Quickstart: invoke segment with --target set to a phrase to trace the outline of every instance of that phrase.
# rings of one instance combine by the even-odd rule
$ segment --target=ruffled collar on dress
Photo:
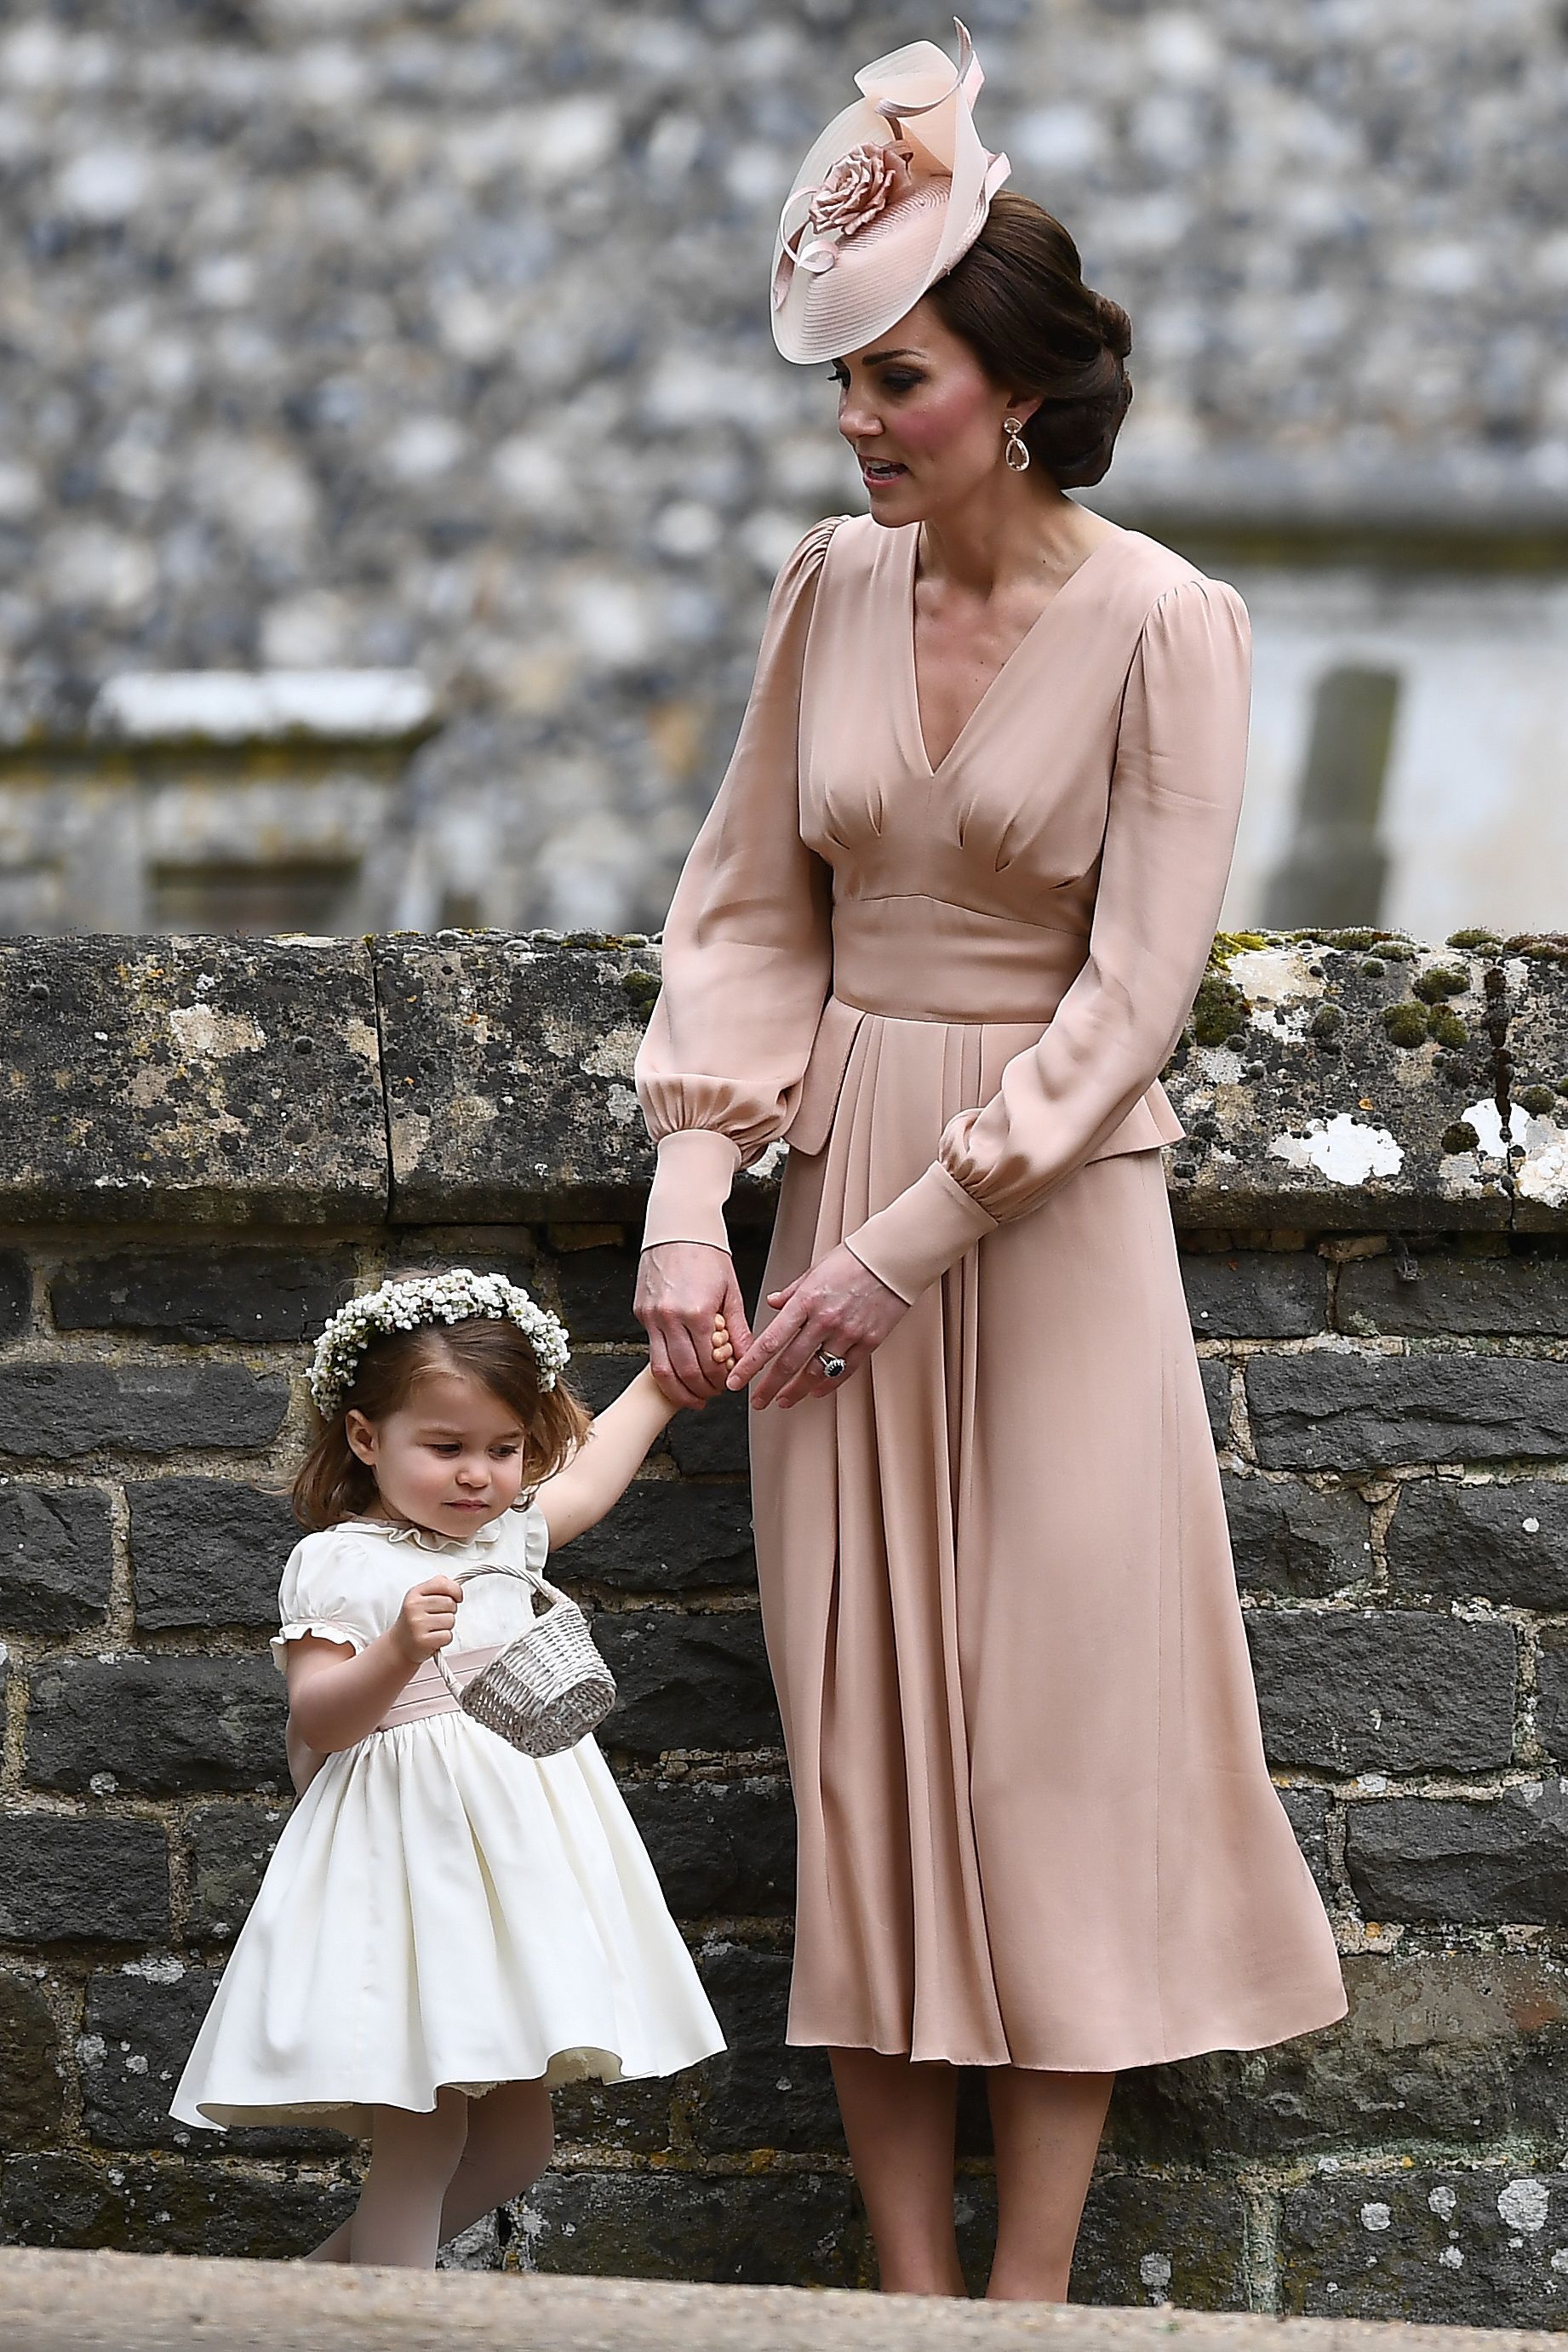
[[[500,1539],[505,1512],[465,1538],[446,1536],[415,1525],[396,1526],[372,1518],[352,1518],[337,1523],[342,1528],[350,1528],[379,1535],[390,1542],[413,1542],[417,1548],[443,1554],[459,1553],[476,1547],[489,1548]]]

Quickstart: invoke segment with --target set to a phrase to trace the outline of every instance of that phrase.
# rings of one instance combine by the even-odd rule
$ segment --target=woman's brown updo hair
[[[1004,188],[994,197],[980,236],[951,271],[931,287],[927,297],[949,329],[971,345],[986,373],[999,387],[1040,397],[1040,406],[1023,426],[1023,437],[1032,456],[1065,488],[1089,486],[1103,478],[1133,392],[1123,365],[1131,345],[1131,321],[1119,304],[1084,285],[1079,248],[1065,227],[1031,199]]]

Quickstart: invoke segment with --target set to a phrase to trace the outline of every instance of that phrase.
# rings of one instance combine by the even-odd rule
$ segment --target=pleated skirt
[[[1184,1293],[1159,1149],[1091,1160],[1026,1217],[999,1227],[921,1297],[863,1370],[834,1396],[751,1416],[754,1508],[764,1628],[784,1721],[799,1826],[797,1926],[787,2039],[970,2064],[1098,2072],[1281,2041],[1339,2018],[1346,2005],[1331,1928],[1266,1767],[1217,1465]],[[1039,1031],[871,1015],[859,1027],[826,1147],[789,1159],[763,1289],[787,1283],[922,1172],[948,1118],[994,1092],[1005,1062]]]

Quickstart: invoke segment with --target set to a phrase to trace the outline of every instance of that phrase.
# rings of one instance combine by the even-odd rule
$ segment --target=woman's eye
[[[848,382],[847,373],[837,367],[829,367],[827,379],[841,389],[847,387]]]
[[[895,372],[885,374],[882,380],[885,387],[895,393],[900,393],[911,389],[921,382],[920,375],[904,372]]]

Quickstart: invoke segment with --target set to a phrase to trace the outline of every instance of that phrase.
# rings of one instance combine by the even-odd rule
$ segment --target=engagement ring
[[[837,1380],[842,1376],[847,1368],[846,1360],[839,1356],[819,1349],[817,1353],[825,1376],[830,1380]]]

